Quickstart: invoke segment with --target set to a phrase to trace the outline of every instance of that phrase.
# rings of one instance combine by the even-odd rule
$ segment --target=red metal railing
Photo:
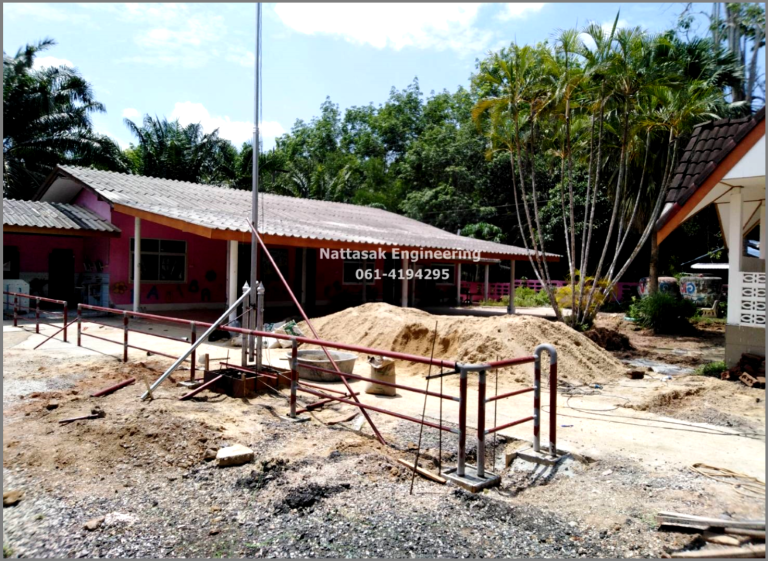
[[[24,309],[30,311],[34,311],[35,317],[35,333],[40,333],[40,324],[44,324],[58,329],[34,348],[36,349],[49,340],[63,332],[63,341],[67,343],[68,327],[75,321],[68,323],[68,305],[66,301],[33,295],[8,291],[3,291],[4,296],[13,296],[13,326],[18,328],[19,310]],[[40,302],[44,302],[62,307],[62,312],[60,316],[56,313],[52,314],[46,310],[46,319],[53,319],[62,318],[62,326],[46,321],[41,321],[40,312]],[[36,305],[33,307],[29,305],[33,299]],[[20,303],[20,299],[27,301],[27,304]],[[6,297],[6,305],[10,303]]]
[[[116,309],[84,304],[79,304],[77,312],[77,346],[82,346],[82,336],[84,336],[123,346],[123,362],[127,362],[129,348],[176,360],[177,356],[168,353],[139,346],[134,344],[130,344],[129,333],[136,333],[184,343],[194,344],[197,336],[197,325],[211,326],[209,324],[190,320]],[[123,342],[85,332],[82,328],[82,310],[96,311],[122,317],[123,331]],[[189,337],[177,337],[131,328],[130,318],[142,319],[157,322],[187,326],[190,330]],[[196,354],[194,351],[189,359],[190,365],[190,379],[194,380],[196,373]],[[115,328],[116,326],[90,319],[89,323]]]

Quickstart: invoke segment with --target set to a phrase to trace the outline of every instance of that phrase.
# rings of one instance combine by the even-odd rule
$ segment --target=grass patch
[[[3,545],[3,557],[5,558],[12,557],[14,552],[13,551],[10,547],[4,544]]]
[[[721,372],[727,369],[724,361],[713,362],[699,366],[696,370],[696,375],[715,377],[720,377]]]

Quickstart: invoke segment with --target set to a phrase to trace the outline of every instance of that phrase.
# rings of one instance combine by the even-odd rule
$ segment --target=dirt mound
[[[531,355],[536,346],[542,343],[551,343],[558,350],[559,377],[586,383],[620,377],[625,370],[623,364],[583,335],[562,324],[531,316],[498,316],[494,317],[438,316],[418,310],[401,308],[382,303],[370,303],[313,320],[313,324],[323,339],[425,356],[430,356],[436,323],[438,336],[435,346],[434,357],[471,363],[479,363],[500,359]],[[397,371],[423,375],[427,366],[400,363]],[[520,374],[532,372],[530,365],[516,367]],[[300,327],[307,333],[306,325]]]
[[[622,351],[633,350],[634,348],[631,344],[628,336],[616,330],[599,327],[595,327],[585,332],[585,336],[602,348],[609,351]]]

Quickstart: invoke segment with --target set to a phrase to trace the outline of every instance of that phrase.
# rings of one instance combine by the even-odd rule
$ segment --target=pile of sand
[[[311,321],[322,339],[430,357],[436,322],[438,335],[434,353],[436,358],[471,363],[480,363],[500,359],[531,355],[538,344],[547,343],[553,344],[558,352],[559,377],[573,382],[590,383],[614,379],[626,372],[626,367],[618,360],[584,336],[563,324],[531,316],[498,316],[494,317],[440,316],[413,309],[405,309],[382,303],[369,303]],[[423,374],[425,365],[398,364],[398,372]],[[532,372],[529,365],[517,368],[522,372]],[[310,333],[303,322],[299,327],[306,333]]]

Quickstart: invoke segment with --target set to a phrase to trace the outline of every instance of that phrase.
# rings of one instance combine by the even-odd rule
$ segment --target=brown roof
[[[335,202],[288,197],[272,194],[262,194],[259,199],[259,231],[264,234],[284,237],[408,248],[449,249],[482,252],[486,257],[501,256],[527,256],[525,248],[496,243],[457,235],[404,216],[375,208]],[[223,187],[97,170],[71,166],[59,166],[57,172],[65,177],[71,177],[91,189],[107,202],[214,230],[249,232],[248,221],[251,211],[251,192]],[[55,174],[43,188],[41,198],[54,197]],[[556,255],[548,254],[551,259],[558,259]]]
[[[765,118],[765,106],[752,116],[740,118],[732,118],[706,122],[696,126],[676,169],[665,202],[665,206],[657,223],[657,229],[663,227],[685,204],[696,191],[712,174],[720,162],[728,156],[743,138]]]
[[[27,201],[3,198],[3,226],[27,228],[63,230],[97,232],[114,233],[120,233],[120,229],[97,215],[91,210],[71,204],[36,201]]]

